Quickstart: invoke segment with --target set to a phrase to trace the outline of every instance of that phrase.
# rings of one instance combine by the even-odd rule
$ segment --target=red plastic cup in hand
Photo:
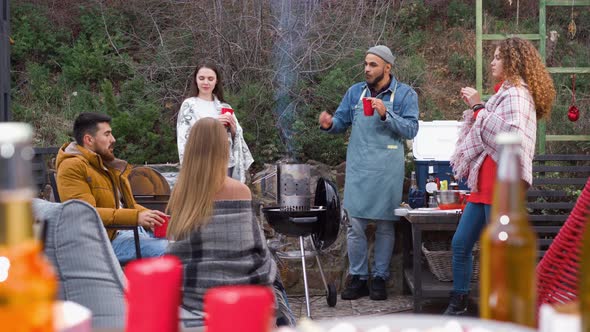
[[[148,258],[132,261],[125,268],[125,275],[128,281],[125,291],[125,296],[127,304],[126,327],[125,332],[142,332],[151,331],[178,332],[179,324],[179,307],[181,299],[181,288],[183,273],[182,264],[176,256],[166,255],[158,258]]]
[[[167,233],[167,229],[170,218],[170,216],[164,216],[161,218],[165,220],[164,221],[161,226],[156,226],[154,229],[154,236],[157,238],[165,238]]]
[[[221,108],[221,114],[225,114],[228,113],[232,115],[233,115],[234,111],[232,108],[228,108],[225,107]],[[226,122],[225,126],[227,127],[229,126]]]
[[[225,286],[209,289],[204,296],[205,324],[207,327],[207,331],[227,331],[256,332],[270,332],[274,324],[274,294],[270,286],[248,285],[239,285],[237,286]]]
[[[374,114],[374,110],[372,106],[372,102],[370,98],[364,98],[362,99],[363,105],[364,116],[373,116]]]

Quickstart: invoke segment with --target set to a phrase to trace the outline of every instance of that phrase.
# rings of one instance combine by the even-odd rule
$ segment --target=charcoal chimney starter
[[[280,209],[284,211],[305,211],[310,209],[311,205],[310,180],[310,166],[306,164],[286,164],[279,164],[277,168],[278,180],[278,194],[277,196]]]

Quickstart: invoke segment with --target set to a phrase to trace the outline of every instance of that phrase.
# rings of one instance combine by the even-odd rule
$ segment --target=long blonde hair
[[[168,238],[178,240],[188,237],[193,230],[204,225],[212,214],[214,200],[214,196],[222,187],[227,174],[229,144],[226,130],[220,122],[213,118],[202,118],[194,124],[191,129],[185,150],[185,155],[178,179],[173,189],[166,211],[172,217],[168,226]]]

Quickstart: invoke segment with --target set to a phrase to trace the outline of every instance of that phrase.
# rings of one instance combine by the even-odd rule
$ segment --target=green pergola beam
[[[546,135],[546,141],[590,141],[590,135]]]
[[[550,73],[563,74],[590,74],[590,67],[551,67],[547,68]]]
[[[507,38],[518,37],[522,39],[531,40],[541,40],[541,35],[539,34],[483,34],[482,37],[483,40],[493,41],[494,40],[503,40]]]
[[[511,37],[518,37],[529,40],[534,40],[539,42],[539,52],[544,62],[546,58],[546,41],[547,37],[546,16],[546,6],[590,6],[590,0],[539,0],[539,34],[483,34],[483,0],[476,0],[476,76],[476,90],[483,92],[483,40],[490,41],[501,40]],[[538,123],[537,135],[538,149],[538,153],[544,154],[546,149],[546,141],[590,141],[590,136],[586,135],[546,135],[546,121],[541,119]],[[590,74],[590,67],[585,68],[577,67],[552,67],[547,69],[550,73],[557,74]]]
[[[578,6],[590,6],[590,0],[546,0],[546,6],[573,6],[571,5]]]

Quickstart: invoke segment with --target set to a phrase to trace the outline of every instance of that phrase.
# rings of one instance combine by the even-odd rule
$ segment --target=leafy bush
[[[452,0],[449,4],[447,8],[447,12],[448,24],[451,26],[460,26],[467,27],[471,28],[475,26],[475,12],[473,6],[467,4],[460,0]]]
[[[419,55],[411,55],[406,57],[398,57],[397,62],[393,71],[395,76],[401,81],[411,86],[415,89],[419,89],[425,82],[426,62],[423,56]]]
[[[236,93],[228,93],[226,97],[234,109],[237,118],[244,131],[244,137],[254,157],[256,166],[273,162],[285,151],[285,146],[281,141],[275,113],[273,112],[274,106],[274,96],[271,89],[258,82],[248,82]]]
[[[60,57],[61,65],[64,76],[70,84],[75,84],[87,82],[100,82],[104,79],[123,79],[132,73],[129,67],[130,57],[123,53],[119,53],[118,49],[124,47],[125,43],[121,27],[117,23],[116,17],[105,15],[107,22],[102,22],[103,16],[95,10],[83,8],[80,18],[81,31],[76,39],[72,41],[72,45],[64,44],[58,50]]]
[[[65,35],[62,31],[53,27],[47,17],[43,7],[24,3],[23,4],[15,3],[11,9],[11,33],[14,43],[11,48],[11,59],[13,63],[22,63],[36,61],[41,63],[45,62],[56,54],[58,46]]]
[[[451,54],[451,55],[448,61],[448,66],[450,74],[455,78],[461,78],[471,80],[475,80],[475,59],[469,56],[466,56],[455,52]]]
[[[401,6],[398,12],[398,20],[399,28],[405,31],[414,31],[425,27],[429,24],[430,8],[425,5],[423,0],[418,0],[420,1],[415,1],[408,4],[401,5]]]
[[[109,81],[102,84],[102,108],[113,117],[112,124],[113,132],[117,140],[116,144],[118,156],[132,163],[143,163],[147,162],[158,163],[177,160],[177,150],[171,126],[165,124],[160,112],[161,107],[154,97],[149,88],[142,79],[133,79],[125,82],[121,88],[121,92],[118,98],[112,94],[112,86]]]

